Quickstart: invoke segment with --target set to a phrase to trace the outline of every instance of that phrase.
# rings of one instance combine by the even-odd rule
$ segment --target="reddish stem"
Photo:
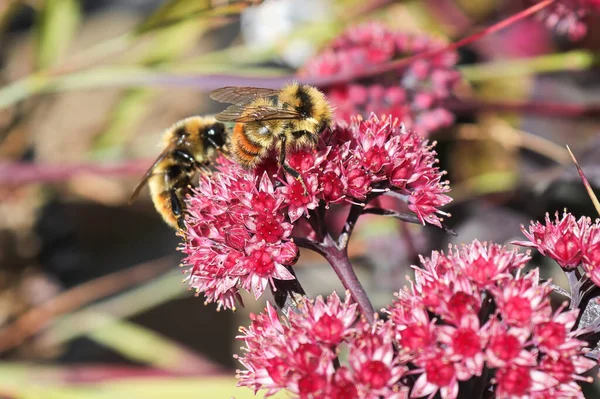
[[[70,164],[55,164],[7,163],[0,163],[0,184],[16,184],[39,183],[58,182],[67,180],[81,173],[87,173],[104,176],[114,176],[141,175],[152,164],[153,160],[146,160],[135,160],[109,165],[86,163]]]
[[[445,47],[426,51],[404,58],[374,67],[367,70],[339,75],[333,78],[329,77],[325,78],[304,80],[305,82],[316,86],[325,87],[357,79],[380,74],[395,70],[407,66],[420,59],[429,58],[439,55],[445,52],[451,51],[475,42],[483,37],[503,29],[553,4],[557,0],[544,0],[536,4],[479,32],[451,44]]]
[[[319,242],[302,237],[294,237],[293,241],[300,247],[312,250],[323,256],[330,264],[339,278],[343,285],[349,292],[353,299],[358,305],[359,310],[370,323],[374,323],[374,317],[375,311],[373,306],[370,301],[366,292],[362,286],[349,260],[347,252],[345,247],[339,248],[334,239],[328,233],[322,242]]]
[[[344,286],[350,293],[358,305],[358,307],[368,322],[372,324],[374,321],[375,310],[367,294],[359,280],[348,258],[347,248],[338,248],[337,244],[330,235],[327,235],[323,243],[325,248],[324,256],[329,262]]]

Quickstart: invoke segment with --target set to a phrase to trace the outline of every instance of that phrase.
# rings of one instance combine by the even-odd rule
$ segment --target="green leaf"
[[[139,399],[162,399],[166,398],[185,399],[197,399],[201,398],[220,399],[228,399],[234,397],[238,399],[255,399],[263,397],[260,391],[256,396],[252,390],[244,387],[236,387],[237,380],[232,377],[221,376],[193,377],[124,377],[117,380],[96,381],[89,383],[68,383],[69,378],[72,368],[38,366],[29,364],[9,363],[0,363],[0,391],[5,392],[10,392],[10,397],[17,399],[112,399],[116,398]],[[284,391],[269,397],[273,399],[289,398],[289,394]]]
[[[464,66],[460,66],[459,70],[468,81],[473,82],[506,78],[529,76],[537,74],[561,71],[575,71],[584,70],[598,64],[599,56],[584,50],[574,50],[569,52],[543,55],[534,57],[520,59],[495,61]]]
[[[136,87],[159,86],[169,87],[180,86],[195,87],[200,91],[215,88],[216,79],[215,75],[193,74],[139,67],[115,67],[101,67],[86,71],[72,73],[62,76],[50,76],[38,73],[8,84],[0,88],[0,110],[10,106],[35,94],[109,87]],[[281,77],[272,75],[272,69],[259,68],[240,71],[254,73],[238,73],[228,77],[237,81],[236,85],[255,86],[269,84],[271,79],[279,82]]]
[[[37,22],[36,31],[36,65],[38,69],[45,69],[58,63],[65,54],[80,21],[80,7],[77,0],[46,0]]]
[[[127,142],[136,134],[139,123],[147,114],[151,104],[157,95],[157,91],[142,88],[127,90],[113,109],[108,127],[96,137],[93,147],[94,156],[104,156],[109,153],[115,157],[121,156],[120,152],[123,146]],[[153,68],[159,67],[163,65],[167,67],[171,64],[178,65],[177,60],[194,46],[197,41],[209,28],[209,21],[184,21],[165,29],[156,32],[152,37],[152,45],[142,57],[141,64]]]
[[[205,13],[211,10],[211,0],[172,0],[167,2],[162,6],[140,25],[137,31],[141,33],[165,26],[168,26],[179,21],[189,19],[196,16],[200,16]]]
[[[120,150],[125,143],[129,140],[136,131],[136,127],[140,120],[147,114],[150,102],[154,99],[156,94],[155,90],[151,90],[140,88],[128,89],[114,108],[107,128],[95,137],[91,150],[94,158],[116,158],[121,157]]]
[[[114,317],[123,318],[130,317],[153,308],[168,301],[190,295],[190,293],[181,282],[181,270],[173,270],[152,281],[111,298],[98,302],[83,309],[58,318],[40,338],[47,345],[57,345],[108,326],[111,320],[104,324],[104,320],[96,319],[94,324],[82,322],[90,312],[108,314]]]
[[[99,323],[105,326],[91,331],[87,337],[109,348],[130,360],[148,364],[160,369],[191,372],[195,369],[199,370],[210,365],[209,361],[204,361],[182,346],[156,332],[127,321],[118,319],[109,315],[95,312],[86,312],[79,317],[81,322],[92,324]],[[152,348],[151,352],[147,348]]]

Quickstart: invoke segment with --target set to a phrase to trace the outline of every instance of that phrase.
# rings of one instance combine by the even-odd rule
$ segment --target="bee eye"
[[[213,147],[217,148],[223,146],[225,143],[226,134],[225,136],[225,128],[223,124],[217,123],[212,126],[205,131],[204,144],[205,147]]]

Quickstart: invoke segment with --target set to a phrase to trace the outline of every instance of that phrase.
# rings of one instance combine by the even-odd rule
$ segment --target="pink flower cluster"
[[[587,32],[587,26],[583,19],[590,13],[600,11],[600,0],[557,0],[546,9],[541,12],[541,16],[548,27],[569,36],[573,40],[577,40],[583,37]]]
[[[302,314],[290,314],[289,320],[281,321],[272,307],[268,306],[266,312],[252,318],[252,324],[239,338],[245,342],[244,355],[238,359],[246,369],[238,373],[239,385],[266,390],[270,395],[284,388],[299,398],[410,398],[431,397],[437,393],[444,399],[453,399],[459,396],[459,382],[473,381],[460,389],[474,389],[471,397],[477,397],[492,388],[496,398],[584,398],[576,381],[585,380],[581,375],[597,363],[585,357],[587,343],[577,339],[572,331],[577,317],[577,311],[552,310],[549,295],[551,290],[548,284],[540,284],[537,270],[522,275],[521,270],[530,257],[497,245],[475,243],[444,253],[434,252],[430,258],[422,258],[412,287],[399,292],[395,303],[387,309],[388,319],[370,326],[357,315],[356,308],[347,297],[343,304],[334,293],[325,301],[321,298],[300,307]],[[342,353],[348,353],[343,364],[338,357]]]
[[[581,217],[578,221],[571,213],[564,213],[560,219],[557,211],[554,222],[546,213],[545,224],[538,222],[532,223],[527,231],[523,225],[521,229],[529,241],[518,241],[513,244],[535,248],[543,255],[552,258],[565,270],[570,270],[582,266],[586,271],[587,275],[596,285],[600,286],[600,219],[594,222],[588,217]]]
[[[205,294],[207,302],[217,302],[221,308],[234,308],[241,287],[259,297],[273,279],[286,280],[294,278],[287,268],[295,263],[299,251],[291,236],[293,227],[297,226],[314,212],[319,206],[325,211],[331,203],[348,204],[367,203],[377,195],[395,194],[407,202],[407,208],[415,214],[421,222],[441,226],[440,207],[450,202],[448,182],[441,180],[443,174],[436,166],[437,160],[431,146],[417,134],[406,130],[391,118],[371,116],[368,120],[355,119],[348,125],[337,125],[325,131],[316,151],[300,150],[288,155],[288,164],[299,172],[306,187],[306,193],[301,182],[277,170],[274,160],[250,172],[222,157],[217,160],[217,171],[211,176],[202,176],[187,206],[185,241],[182,250],[187,256],[184,263],[192,267],[188,268],[190,286]]]
[[[256,391],[267,388],[266,395],[271,395],[284,388],[300,398],[328,398],[335,399],[370,398],[405,398],[393,389],[407,369],[394,351],[391,329],[386,332],[381,326],[371,326],[363,320],[359,319],[356,305],[350,303],[350,296],[343,303],[334,292],[325,302],[321,296],[313,302],[307,301],[301,305],[302,314],[291,312],[287,319],[279,319],[276,310],[268,304],[265,312],[257,316],[252,315],[252,323],[248,329],[241,329],[242,335],[236,337],[245,342],[245,355],[238,359],[246,369],[238,372],[239,385],[251,387]],[[335,367],[342,345],[348,350],[347,365]]]
[[[493,370],[495,377],[490,381],[498,398],[518,397],[537,398],[560,397],[582,397],[577,381],[583,379],[580,375],[594,366],[595,362],[584,357],[586,343],[575,338],[571,331],[577,318],[577,311],[552,310],[549,297],[551,290],[548,283],[540,284],[537,268],[523,276],[521,271],[530,257],[494,244],[487,246],[475,240],[471,245],[451,251],[447,254],[434,252],[430,258],[421,259],[422,267],[415,269],[415,282],[410,289],[398,293],[398,299],[389,310],[401,350],[410,352],[420,374],[411,392],[411,397],[422,397],[440,391],[442,398],[456,398],[459,390],[458,382],[484,378]]]
[[[371,79],[364,79],[334,86],[326,89],[325,93],[336,108],[336,118],[346,120],[356,114],[368,115],[372,112],[378,114],[390,114],[394,117],[401,119],[408,128],[413,128],[424,134],[452,124],[455,117],[439,103],[449,97],[460,78],[459,74],[454,68],[458,57],[455,51],[447,51],[436,56],[418,60],[403,68],[397,68],[389,73],[379,73]],[[357,74],[397,59],[445,46],[445,44],[424,35],[419,36],[393,31],[378,23],[371,23],[349,28],[306,64],[299,76],[320,77]]]

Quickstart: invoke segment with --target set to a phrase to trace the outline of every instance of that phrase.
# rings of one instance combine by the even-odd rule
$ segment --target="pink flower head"
[[[498,368],[505,368],[509,365],[513,364],[521,366],[534,366],[536,363],[536,355],[526,348],[531,334],[531,330],[527,328],[519,328],[511,327],[504,323],[499,319],[493,317],[486,325],[484,330],[486,335],[489,339],[486,352],[486,362],[489,367]]]
[[[559,309],[552,318],[539,323],[533,328],[533,341],[541,352],[545,353],[554,358],[561,356],[569,356],[581,353],[583,348],[588,344],[575,338],[577,333],[572,331],[577,319],[578,310],[570,311],[563,311]]]
[[[546,373],[530,367],[515,365],[514,364],[509,367],[497,369],[495,380],[497,388],[497,397],[502,398],[524,398],[541,393],[550,389],[554,386],[558,385],[558,381]]]
[[[371,326],[363,323],[360,331],[349,343],[349,349],[348,360],[355,379],[359,397],[376,399],[382,396],[387,397],[393,393],[395,385],[408,369],[401,362],[401,358],[394,353],[393,336],[389,326]]]
[[[458,380],[458,376],[455,363],[448,358],[441,349],[424,352],[421,356],[415,360],[415,364],[420,367],[421,374],[416,381],[411,393],[411,398],[416,398],[425,396],[432,397],[438,391],[443,399],[453,399],[457,398],[459,391]]]
[[[390,316],[371,325],[359,316],[356,305],[347,297],[343,303],[337,295],[300,303],[298,313],[291,312],[287,320],[280,320],[270,304],[262,315],[252,317],[252,323],[238,338],[245,342],[245,355],[239,359],[245,369],[239,373],[239,385],[266,390],[268,395],[285,389],[295,398],[378,398],[401,399],[439,396],[444,399],[455,398],[474,383],[482,383],[499,398],[523,398],[582,397],[579,382],[590,380],[582,375],[597,364],[586,356],[588,343],[578,338],[582,331],[573,331],[578,311],[566,311],[564,305],[553,312],[550,306],[550,288],[548,283],[540,283],[537,268],[526,274],[521,273],[527,257],[493,244],[487,245],[476,242],[445,254],[435,251],[430,258],[423,258],[412,285],[397,293],[397,300],[384,311]],[[473,265],[481,265],[487,273],[471,273]],[[497,262],[496,268],[488,267],[485,262]],[[490,275],[489,270],[496,270],[496,276]]]
[[[538,269],[534,269],[525,276],[519,276],[512,281],[511,284],[504,284],[493,288],[494,296],[500,316],[506,324],[518,328],[530,328],[548,319],[551,313],[551,309],[549,299],[549,295],[551,290],[548,283],[539,285],[539,273]]]
[[[547,214],[545,224],[537,222],[531,224],[528,232],[522,227],[523,232],[529,241],[519,241],[512,244],[536,248],[540,253],[553,259],[565,270],[570,270],[582,266],[591,281],[600,287],[600,220],[593,221],[588,217],[581,217],[578,221],[571,213],[564,213],[560,220],[557,212],[555,221],[551,221]]]
[[[220,156],[217,160],[217,170],[210,176],[201,176],[199,184],[188,201],[183,251],[187,256],[183,262],[189,266],[189,283],[210,302],[217,302],[221,308],[234,308],[241,287],[258,298],[270,284],[276,290],[276,280],[290,280],[295,277],[288,269],[297,261],[298,249],[291,235],[295,227],[303,227],[316,219],[318,212],[325,212],[331,203],[347,205],[365,203],[379,195],[393,195],[405,202],[407,211],[412,211],[420,222],[441,226],[441,216],[446,215],[440,208],[450,202],[448,182],[441,181],[442,173],[437,167],[436,154],[426,140],[406,129],[390,117],[379,118],[373,115],[369,119],[355,118],[349,125],[341,124],[325,129],[316,150],[300,148],[290,153],[287,160],[288,164],[300,173],[306,192],[301,182],[277,169],[276,159],[268,159],[255,170],[249,171]]]
[[[582,355],[572,354],[574,355],[562,355],[558,357],[554,357],[546,355],[541,358],[540,363],[540,370],[558,381],[557,385],[548,390],[550,394],[554,394],[554,397],[561,397],[584,398],[580,385],[576,382],[581,381],[590,382],[590,379],[581,376],[597,365],[597,362]]]
[[[482,373],[484,362],[484,353],[483,349],[486,344],[486,337],[480,331],[480,324],[476,314],[468,314],[461,318],[459,323],[456,327],[452,326],[439,326],[437,330],[437,338],[440,345],[445,348],[446,355],[454,362],[458,380],[466,380],[473,376],[478,376]]]
[[[415,268],[415,282],[414,291],[418,292],[425,306],[444,317],[448,322],[457,323],[464,314],[477,314],[481,305],[481,288],[494,289],[501,281],[513,278],[510,273],[522,268],[529,257],[496,244],[487,245],[476,240],[472,244],[463,246],[460,250],[455,247],[448,255],[438,252],[433,252],[431,258],[421,258],[423,268]]]
[[[582,247],[582,252],[583,266],[586,272],[586,275],[598,286],[600,286],[600,221],[596,220],[592,225],[591,219],[587,218],[580,220],[580,227],[586,231],[583,232]]]
[[[403,121],[406,126],[424,134],[452,124],[455,117],[440,104],[450,96],[460,77],[454,67],[458,59],[457,52],[447,51],[436,56],[419,60],[408,66],[385,74],[379,74],[375,81],[364,82],[356,81],[331,87],[326,93],[336,108],[336,117],[341,120],[348,120],[357,113],[366,116],[373,112],[378,115],[389,114]],[[307,62],[299,75],[310,77],[321,77],[358,74],[391,61],[445,46],[442,42],[424,35],[414,35],[394,31],[379,23],[371,23],[351,27],[335,39],[316,56]]]
[[[244,355],[238,358],[245,370],[238,372],[239,385],[252,387],[256,391],[267,388],[267,396],[284,389],[300,398],[378,398],[382,395],[387,398],[394,398],[396,384],[406,370],[400,358],[394,351],[391,331],[378,325],[371,326],[363,320],[358,320],[357,306],[351,303],[349,295],[343,303],[335,293],[326,299],[320,298],[313,302],[307,301],[300,306],[301,313],[290,312],[288,319],[279,320],[270,304],[263,314],[252,317],[252,324],[237,338],[245,342]],[[348,365],[336,369],[335,363],[342,344],[349,347]]]
[[[572,40],[577,40],[583,37],[587,32],[587,26],[584,21],[585,18],[588,14],[600,12],[600,1],[596,0],[557,0],[548,7],[542,10],[540,14],[545,23],[549,28],[554,29],[560,33],[565,34]]]
[[[577,316],[577,311],[565,311],[564,306],[553,312],[550,303],[550,283],[540,283],[537,268],[523,275],[522,270],[530,257],[494,244],[488,245],[475,241],[461,249],[451,248],[448,254],[434,252],[430,258],[421,258],[421,267],[415,267],[415,282],[397,294],[397,300],[387,310],[399,353],[406,355],[409,375],[415,375],[416,380],[409,394],[414,398],[438,394],[443,398],[457,398],[459,391],[459,383],[488,375],[483,369],[492,370],[495,376],[491,381],[498,398],[526,397],[559,392],[579,392],[577,381],[586,380],[581,375],[594,364],[585,358],[587,343],[577,338],[578,332],[572,332]]]
[[[260,179],[228,160],[222,159],[218,173],[211,177],[202,176],[193,196],[188,201],[187,226],[184,245],[182,250],[187,256],[183,262],[189,266],[189,285],[204,294],[207,302],[218,302],[220,307],[234,308],[238,288],[242,287],[253,293],[257,297],[261,295],[268,283],[274,279],[287,280],[295,278],[286,268],[295,262],[298,252],[296,245],[290,239],[292,225],[285,220],[283,198],[277,195],[270,179],[264,174]]]
[[[551,221],[549,215],[546,213],[545,224],[537,222],[530,224],[528,232],[523,225],[521,229],[529,241],[521,241],[515,242],[512,244],[536,248],[542,255],[550,257],[559,263],[560,266],[566,269],[571,269],[580,265],[582,260],[582,241],[583,234],[586,228],[586,222],[587,218],[582,218],[578,221],[569,213],[564,213],[562,219],[559,219],[558,211],[554,222]]]

